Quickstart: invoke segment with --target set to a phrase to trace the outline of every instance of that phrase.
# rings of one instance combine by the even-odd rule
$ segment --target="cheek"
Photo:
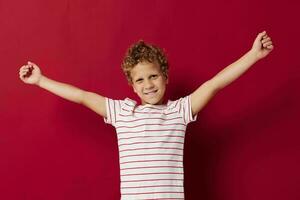
[[[134,87],[134,91],[137,93],[141,93],[141,86],[137,85]]]
[[[158,85],[162,88],[165,88],[166,86],[166,82],[164,80],[160,80],[162,81],[159,81]]]

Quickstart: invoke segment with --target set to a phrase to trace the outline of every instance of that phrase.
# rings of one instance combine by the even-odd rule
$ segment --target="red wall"
[[[69,102],[35,86],[24,84],[18,77],[19,68],[29,60],[36,63],[41,67],[43,74],[53,79],[71,84],[113,98],[137,98],[126,82],[120,68],[120,64],[127,47],[132,43],[140,39],[156,44],[166,49],[170,62],[170,81],[167,95],[172,99],[188,94],[229,64],[238,58],[250,48],[257,33],[265,29],[273,40],[275,48],[270,56],[256,64],[243,76],[220,92],[199,114],[197,122],[191,124],[188,128],[185,146],[185,191],[187,200],[265,200],[300,199],[299,185],[300,181],[299,80],[299,40],[299,5],[298,1],[231,1],[142,1],[50,0],[46,1],[34,0],[23,1],[11,0],[1,0],[0,5],[0,53],[1,57],[0,100],[0,199],[7,200],[100,200],[115,200],[120,199],[118,155],[116,136],[113,127],[106,125],[101,117],[82,106]]]

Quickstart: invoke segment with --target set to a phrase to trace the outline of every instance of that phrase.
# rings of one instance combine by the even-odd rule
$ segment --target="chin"
[[[156,97],[150,98],[146,96],[142,95],[144,96],[141,95],[140,97],[142,100],[144,103],[145,104],[150,104],[154,105],[158,104],[158,105],[163,103],[163,98],[159,93]],[[141,97],[145,97],[143,98],[141,98]]]
[[[149,99],[143,99],[142,102],[143,100],[144,104],[149,104],[154,105],[159,103],[159,100]]]
[[[151,104],[155,105],[159,105],[163,103],[163,100],[162,99],[158,99],[160,100],[152,101]]]

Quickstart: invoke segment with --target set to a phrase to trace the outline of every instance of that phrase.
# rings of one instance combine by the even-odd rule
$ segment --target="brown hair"
[[[167,79],[168,75],[168,63],[167,58],[164,51],[158,47],[154,45],[145,43],[143,40],[139,40],[139,41],[135,43],[129,47],[125,56],[122,63],[122,69],[129,83],[132,83],[132,79],[130,73],[131,69],[139,63],[142,62],[146,61],[152,63],[157,61],[163,74]]]

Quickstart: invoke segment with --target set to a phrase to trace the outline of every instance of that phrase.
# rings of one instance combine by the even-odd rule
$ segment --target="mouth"
[[[152,95],[157,94],[155,93],[159,90],[155,90],[153,91],[151,91],[143,94],[147,95]]]

